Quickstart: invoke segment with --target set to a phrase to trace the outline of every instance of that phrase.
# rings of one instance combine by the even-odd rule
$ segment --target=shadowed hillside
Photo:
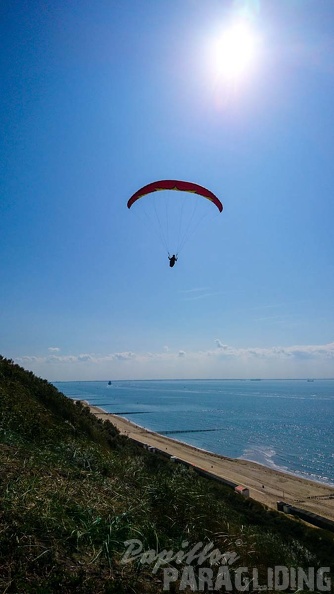
[[[123,593],[148,594],[163,591],[163,568],[154,571],[153,551],[157,554],[166,549],[174,552],[183,551],[178,564],[174,559],[165,566],[179,571],[178,578],[170,584],[170,592],[180,592],[182,568],[192,565],[196,586],[199,591],[200,559],[189,560],[185,553],[198,543],[223,553],[231,552],[237,560],[230,559],[231,586],[234,590],[235,569],[239,567],[257,567],[260,583],[266,580],[267,568],[280,565],[290,567],[331,567],[334,540],[332,535],[266,509],[250,500],[245,500],[222,486],[195,475],[192,471],[164,460],[138,447],[121,435],[109,421],[100,421],[85,407],[64,396],[54,386],[1,357],[0,362],[0,591],[8,593]],[[151,555],[125,564],[121,561],[127,547],[123,542],[137,538],[142,544],[142,552],[151,550]],[[203,560],[202,567],[212,569],[214,576],[224,560]],[[181,591],[190,592],[190,582]]]

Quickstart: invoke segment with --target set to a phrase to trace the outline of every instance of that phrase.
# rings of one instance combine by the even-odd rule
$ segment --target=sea
[[[325,484],[334,485],[334,380],[158,380],[106,381],[84,381],[52,382],[62,393],[71,398],[84,400],[111,413],[119,415],[143,427],[211,452],[229,457],[250,460],[271,468],[288,472]]]

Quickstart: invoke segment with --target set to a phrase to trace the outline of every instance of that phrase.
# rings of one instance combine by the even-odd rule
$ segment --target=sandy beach
[[[334,520],[334,487],[302,478],[295,475],[275,470],[253,462],[239,459],[233,459],[201,450],[176,440],[166,437],[145,429],[117,415],[107,413],[100,408],[93,406],[89,406],[91,412],[99,418],[110,421],[119,429],[120,433],[148,445],[155,447],[214,474],[249,488],[250,497],[273,509],[277,509],[277,501],[282,500],[295,506]]]

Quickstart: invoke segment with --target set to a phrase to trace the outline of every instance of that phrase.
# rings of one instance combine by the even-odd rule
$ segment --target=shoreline
[[[310,512],[317,514],[334,521],[334,486],[329,485],[304,478],[290,472],[273,469],[256,462],[243,459],[236,459],[213,453],[166,436],[154,432],[132,422],[123,417],[107,412],[98,406],[90,405],[88,401],[81,400],[82,404],[86,405],[95,416],[103,420],[108,420],[117,427],[121,434],[153,447],[163,450],[167,453],[220,477],[249,488],[251,498],[277,511],[277,501],[282,500],[287,503]]]

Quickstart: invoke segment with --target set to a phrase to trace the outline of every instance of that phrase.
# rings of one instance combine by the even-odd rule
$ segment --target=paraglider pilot
[[[173,267],[175,264],[177,260],[177,256],[173,254],[171,257],[168,254],[169,262],[170,267]]]

